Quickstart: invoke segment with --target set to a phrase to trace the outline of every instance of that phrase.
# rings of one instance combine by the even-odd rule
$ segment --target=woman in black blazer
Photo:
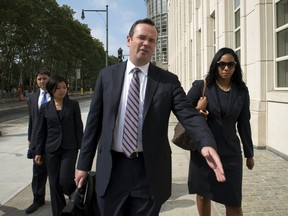
[[[251,137],[250,116],[250,111],[249,106],[250,102],[248,90],[242,78],[242,73],[239,60],[235,52],[229,48],[221,48],[215,55],[211,63],[209,71],[206,79],[207,85],[206,94],[204,100],[199,100],[202,94],[203,80],[198,80],[194,81],[188,95],[195,107],[200,110],[204,110],[205,106],[209,112],[207,122],[214,136],[217,146],[217,151],[221,159],[226,177],[226,182],[218,182],[200,153],[196,151],[191,152],[191,157],[189,170],[188,185],[190,194],[197,194],[196,200],[199,213],[200,216],[211,215],[211,200],[225,205],[226,209],[226,215],[232,215],[234,216],[243,215],[241,206],[242,196],[242,149],[246,159],[246,165],[248,169],[252,169],[254,165],[253,152],[253,145]],[[242,143],[241,149],[240,141],[237,132],[240,136]]]
[[[40,111],[39,122],[37,134],[37,141],[35,162],[38,164],[42,164],[42,157],[45,156],[50,186],[50,191],[52,210],[53,216],[59,216],[66,203],[64,194],[70,196],[76,188],[76,185],[74,181],[75,171],[75,165],[83,134],[83,124],[81,118],[79,102],[69,99],[67,92],[67,82],[63,77],[55,75],[57,76],[52,76],[47,84],[46,88],[52,99],[47,103],[41,106]]]

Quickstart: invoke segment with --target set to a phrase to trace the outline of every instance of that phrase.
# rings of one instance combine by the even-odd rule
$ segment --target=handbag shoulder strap
[[[207,80],[203,79],[203,83],[202,96],[203,98],[205,96],[206,88],[206,81]]]

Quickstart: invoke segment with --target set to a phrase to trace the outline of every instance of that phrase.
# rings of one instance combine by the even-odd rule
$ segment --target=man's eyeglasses
[[[227,65],[229,69],[232,69],[236,66],[237,62],[227,62],[219,61],[217,63],[218,67],[220,67],[222,69],[224,69]]]

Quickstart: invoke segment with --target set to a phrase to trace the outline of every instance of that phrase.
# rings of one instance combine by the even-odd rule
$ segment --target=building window
[[[165,13],[167,13],[167,0],[162,0],[162,14]]]
[[[234,7],[235,5],[234,9],[235,9],[239,7],[240,7],[240,0],[234,0]]]
[[[276,77],[277,75],[276,82],[276,87],[288,87],[288,0],[281,0],[276,3],[276,29],[277,49],[276,54],[277,52],[276,63],[276,70],[277,72]]]
[[[234,26],[235,44],[235,51],[238,56],[240,62],[241,60],[241,39],[240,22],[240,0],[234,0],[234,20],[235,18]]]

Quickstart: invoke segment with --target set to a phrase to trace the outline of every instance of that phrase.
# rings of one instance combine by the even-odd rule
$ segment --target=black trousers
[[[103,197],[97,195],[97,202],[101,216],[155,216],[159,215],[161,205],[157,203],[151,193],[145,169],[144,158],[142,152],[139,157],[133,158],[128,158],[122,153],[114,152],[112,151],[113,164],[111,176],[109,184],[106,192]]]
[[[60,216],[62,211],[66,204],[65,195],[69,196],[76,190],[76,185],[74,181],[75,173],[75,164],[77,159],[78,151],[77,149],[71,150],[60,149],[55,152],[51,153],[46,153],[46,161],[48,173],[50,189],[51,203],[53,216]]]
[[[35,154],[35,150],[32,150],[33,160],[33,167],[32,186],[33,197],[33,202],[40,202],[45,200],[45,196],[47,177],[47,171],[45,159],[43,159],[43,163],[41,165],[37,165],[34,160]]]

